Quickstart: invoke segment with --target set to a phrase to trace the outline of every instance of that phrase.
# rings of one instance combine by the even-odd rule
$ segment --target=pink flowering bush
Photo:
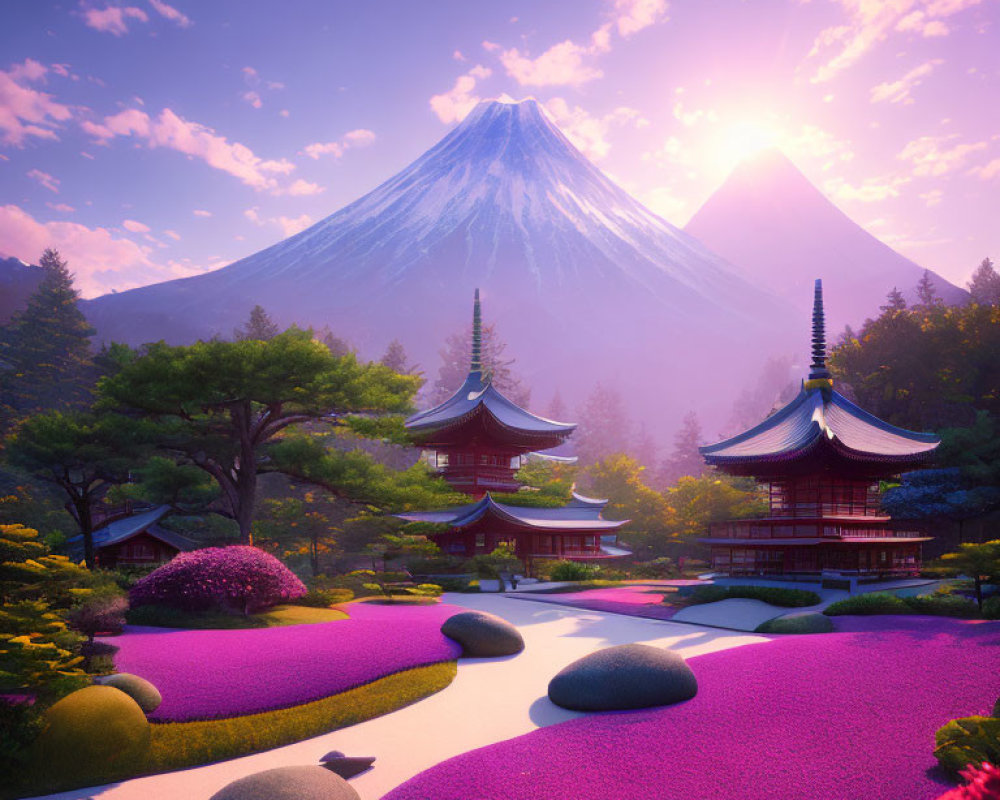
[[[131,606],[156,604],[193,612],[219,608],[249,613],[306,595],[306,587],[282,562],[273,556],[251,546],[231,546],[220,548],[207,548],[181,554],[136,583],[130,591]]]
[[[983,762],[981,767],[969,766],[962,770],[961,775],[968,781],[965,785],[957,787],[941,796],[938,800],[1000,800],[1000,768],[988,762]]]

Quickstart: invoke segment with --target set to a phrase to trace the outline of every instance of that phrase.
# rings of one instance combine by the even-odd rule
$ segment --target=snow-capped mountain
[[[787,331],[788,308],[690,236],[659,218],[608,179],[567,140],[532,99],[517,103],[483,102],[433,148],[376,189],[304,231],[216,272],[105,296],[87,303],[86,311],[104,339],[183,341],[216,333],[228,335],[259,302],[281,323],[324,325],[356,344],[367,357],[377,357],[392,338],[399,338],[430,375],[437,371],[437,352],[447,335],[467,325],[474,287],[482,288],[487,321],[494,322],[521,370],[535,387],[537,403],[544,406],[557,383],[587,391],[598,379],[614,380],[663,401],[704,385],[698,376],[707,358],[753,352]],[[681,392],[672,383],[683,378],[689,382]]]
[[[29,298],[35,291],[40,283],[44,273],[40,267],[30,265],[15,257],[0,258],[0,324],[6,323],[14,313],[23,309],[27,304]]]
[[[925,269],[893,250],[847,217],[808,180],[789,159],[776,149],[768,149],[741,163],[692,218],[684,229],[690,234],[799,307],[806,308],[811,301],[809,288],[816,277],[823,277],[828,321],[837,327],[847,324],[856,325],[868,317],[876,315],[888,292],[897,286],[909,302],[916,302],[916,285],[922,277]],[[940,297],[949,304],[966,302],[967,293],[931,271],[931,278]]]

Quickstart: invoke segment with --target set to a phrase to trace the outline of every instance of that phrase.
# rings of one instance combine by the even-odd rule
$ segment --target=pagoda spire
[[[481,307],[479,289],[476,287],[474,299],[472,345],[470,373],[475,373],[482,374],[482,358],[481,354],[482,344],[482,324]]]
[[[812,323],[812,362],[809,375],[809,381],[831,381],[831,375],[826,365],[825,319],[823,303],[822,284],[821,279],[815,279],[814,300]]]

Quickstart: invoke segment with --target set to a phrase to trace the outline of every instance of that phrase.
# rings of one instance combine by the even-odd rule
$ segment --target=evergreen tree
[[[671,454],[664,462],[662,468],[662,480],[665,485],[673,485],[683,476],[699,477],[705,470],[705,463],[698,449],[703,439],[703,432],[696,413],[691,411],[684,418],[680,429],[675,436],[674,448]]]
[[[920,305],[928,307],[938,304],[940,301],[937,295],[937,290],[931,278],[929,270],[925,270],[916,288]]]
[[[644,423],[640,423],[634,443],[630,449],[633,456],[638,463],[645,467],[649,475],[655,472],[655,468],[657,461],[657,447],[655,442]]]
[[[328,327],[324,326],[324,328],[320,330],[317,338],[321,343],[325,345],[332,355],[339,358],[354,352],[353,348],[348,341],[334,334]]]
[[[560,392],[557,388],[545,413],[548,419],[559,421],[567,421],[567,417],[569,413],[563,400]]]
[[[518,405],[526,408],[530,402],[530,389],[523,384],[521,378],[511,369],[516,359],[503,359],[507,344],[497,335],[495,324],[489,324],[482,327],[482,360],[484,376],[489,378],[497,389]],[[431,399],[433,404],[441,403],[453,394],[463,383],[469,372],[472,337],[472,325],[462,333],[454,333],[447,338],[445,348],[438,352],[443,361],[434,385]]]
[[[56,250],[46,249],[40,261],[45,276],[24,310],[14,315],[0,342],[0,406],[0,423],[7,423],[47,409],[67,409],[81,407],[88,399],[92,368],[89,339],[95,333],[77,306],[78,294],[73,287],[73,279],[67,265]]]
[[[254,306],[250,313],[249,318],[245,326],[234,330],[234,339],[239,340],[270,340],[280,332],[279,327],[260,304]]]
[[[887,295],[885,304],[879,307],[882,312],[891,312],[902,311],[907,308],[907,304],[903,294],[895,285],[892,290]]]
[[[632,423],[625,409],[623,399],[617,390],[602,383],[598,383],[578,412],[579,425],[574,435],[574,440],[581,466],[587,466],[615,454],[626,452],[630,447]]]
[[[968,284],[968,288],[973,302],[982,305],[1000,305],[1000,276],[995,269],[991,259],[985,258],[973,274],[972,278]]]
[[[381,364],[400,374],[411,374],[416,370],[409,366],[407,356],[403,344],[397,339],[393,339],[388,345],[385,353],[380,360]]]

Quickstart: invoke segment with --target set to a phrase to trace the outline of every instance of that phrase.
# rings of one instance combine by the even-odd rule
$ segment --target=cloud
[[[260,95],[255,91],[252,90],[245,92],[241,95],[242,99],[256,109],[260,109],[263,104]]]
[[[168,229],[163,232],[166,236],[176,241],[181,241],[181,236],[175,230]]]
[[[325,188],[317,184],[302,179],[298,179],[279,193],[294,196],[306,196],[318,194],[325,190]]]
[[[58,203],[46,202],[46,206],[55,211],[65,213],[70,213],[75,211],[75,208],[67,204],[63,203]]]
[[[988,180],[993,178],[1000,177],[1000,158],[997,158],[984,165],[973,168],[969,173],[978,177],[984,180]]]
[[[602,71],[584,63],[586,57],[598,51],[595,45],[582,46],[566,40],[551,47],[533,60],[516,48],[503,51],[500,58],[509,76],[513,78],[521,85],[544,86],[569,85],[577,86],[603,76]]]
[[[458,77],[451,90],[431,97],[429,103],[432,109],[442,122],[449,124],[462,120],[482,99],[474,93],[478,80],[488,77],[491,73],[491,69],[478,65],[465,74]]]
[[[676,225],[684,224],[690,213],[690,208],[687,201],[678,196],[678,193],[669,187],[654,187],[641,195],[640,199],[644,205],[656,214]]]
[[[829,81],[844,70],[854,65],[874,47],[895,32],[914,34],[926,37],[936,37],[948,35],[951,29],[943,20],[977,4],[982,0],[858,0],[836,0],[848,16],[847,24],[832,26],[820,31],[807,58],[822,60],[810,80],[814,83]]]
[[[34,259],[48,247],[56,248],[68,262],[78,288],[86,298],[113,290],[122,290],[155,282],[203,272],[205,268],[179,262],[157,263],[150,258],[152,249],[124,238],[119,238],[105,228],[89,228],[78,223],[62,221],[41,222],[16,205],[0,206],[0,247],[5,255],[16,256],[29,261]]]
[[[922,83],[922,79],[928,75],[938,66],[944,62],[940,59],[932,59],[914,68],[897,81],[882,83],[872,88],[870,102],[875,103],[886,101],[893,103],[913,104],[914,100],[911,96],[911,91]]]
[[[827,180],[824,184],[824,191],[835,200],[864,202],[865,203],[878,202],[901,195],[899,187],[909,181],[908,177],[890,176],[863,179],[860,185],[853,185],[838,177]]]
[[[193,210],[193,215],[203,218],[209,218],[213,216],[213,213],[209,211],[201,209],[197,209]]]
[[[30,137],[54,140],[59,139],[55,132],[60,123],[70,119],[72,115],[70,107],[54,101],[51,95],[36,90],[24,84],[34,81],[42,80],[48,69],[33,59],[26,59],[23,63],[15,64],[7,71],[0,70],[0,143],[20,147]]]
[[[313,143],[306,146],[301,153],[315,160],[325,155],[331,155],[336,159],[341,158],[348,149],[359,147],[365,147],[373,143],[377,135],[372,131],[365,129],[355,129],[344,134],[339,140],[323,143]]]
[[[255,206],[244,211],[244,217],[254,224],[262,227],[268,224],[277,225],[281,230],[286,238],[292,236],[308,227],[312,224],[313,220],[307,213],[295,218],[282,216],[267,218],[260,216],[259,207]]]
[[[933,189],[927,192],[919,194],[918,197],[923,200],[928,208],[939,205],[943,198],[943,190],[939,189]]]
[[[286,175],[295,169],[294,164],[286,160],[265,160],[258,157],[246,146],[237,142],[230,142],[211,128],[196,122],[187,121],[168,108],[164,108],[155,120],[142,111],[130,109],[105,118],[102,124],[83,122],[81,127],[102,144],[117,136],[133,136],[143,141],[151,148],[162,147],[174,150],[204,161],[210,166],[238,178],[244,183],[256,189],[277,190],[277,182],[272,176],[276,174]]]
[[[953,143],[959,134],[951,134],[943,136],[924,136],[909,142],[897,156],[899,160],[908,161],[913,165],[912,173],[916,176],[941,176],[962,167],[970,154],[987,148],[987,142],[968,143]]]
[[[110,33],[119,37],[128,33],[127,19],[133,19],[143,22],[148,22],[149,17],[142,9],[135,7],[127,7],[108,6],[103,9],[89,8],[83,11],[84,20],[86,25],[98,31]]]
[[[648,123],[636,109],[624,106],[616,108],[610,113],[599,117],[591,115],[579,106],[571,106],[564,98],[555,97],[544,104],[545,109],[570,141],[591,160],[598,161],[604,158],[611,149],[607,137],[611,127],[631,124],[637,127],[642,127]]]
[[[26,175],[36,181],[45,188],[55,193],[59,193],[59,188],[60,180],[47,173],[37,169],[32,169]]]
[[[138,233],[150,233],[150,227],[138,221],[128,219],[123,221],[122,227],[131,232]]]
[[[665,17],[668,7],[666,0],[614,0],[615,24],[620,35],[626,37],[660,21]]]
[[[175,23],[181,27],[190,27],[193,23],[189,18],[177,9],[167,4],[161,0],[149,0],[151,6],[163,17]]]

